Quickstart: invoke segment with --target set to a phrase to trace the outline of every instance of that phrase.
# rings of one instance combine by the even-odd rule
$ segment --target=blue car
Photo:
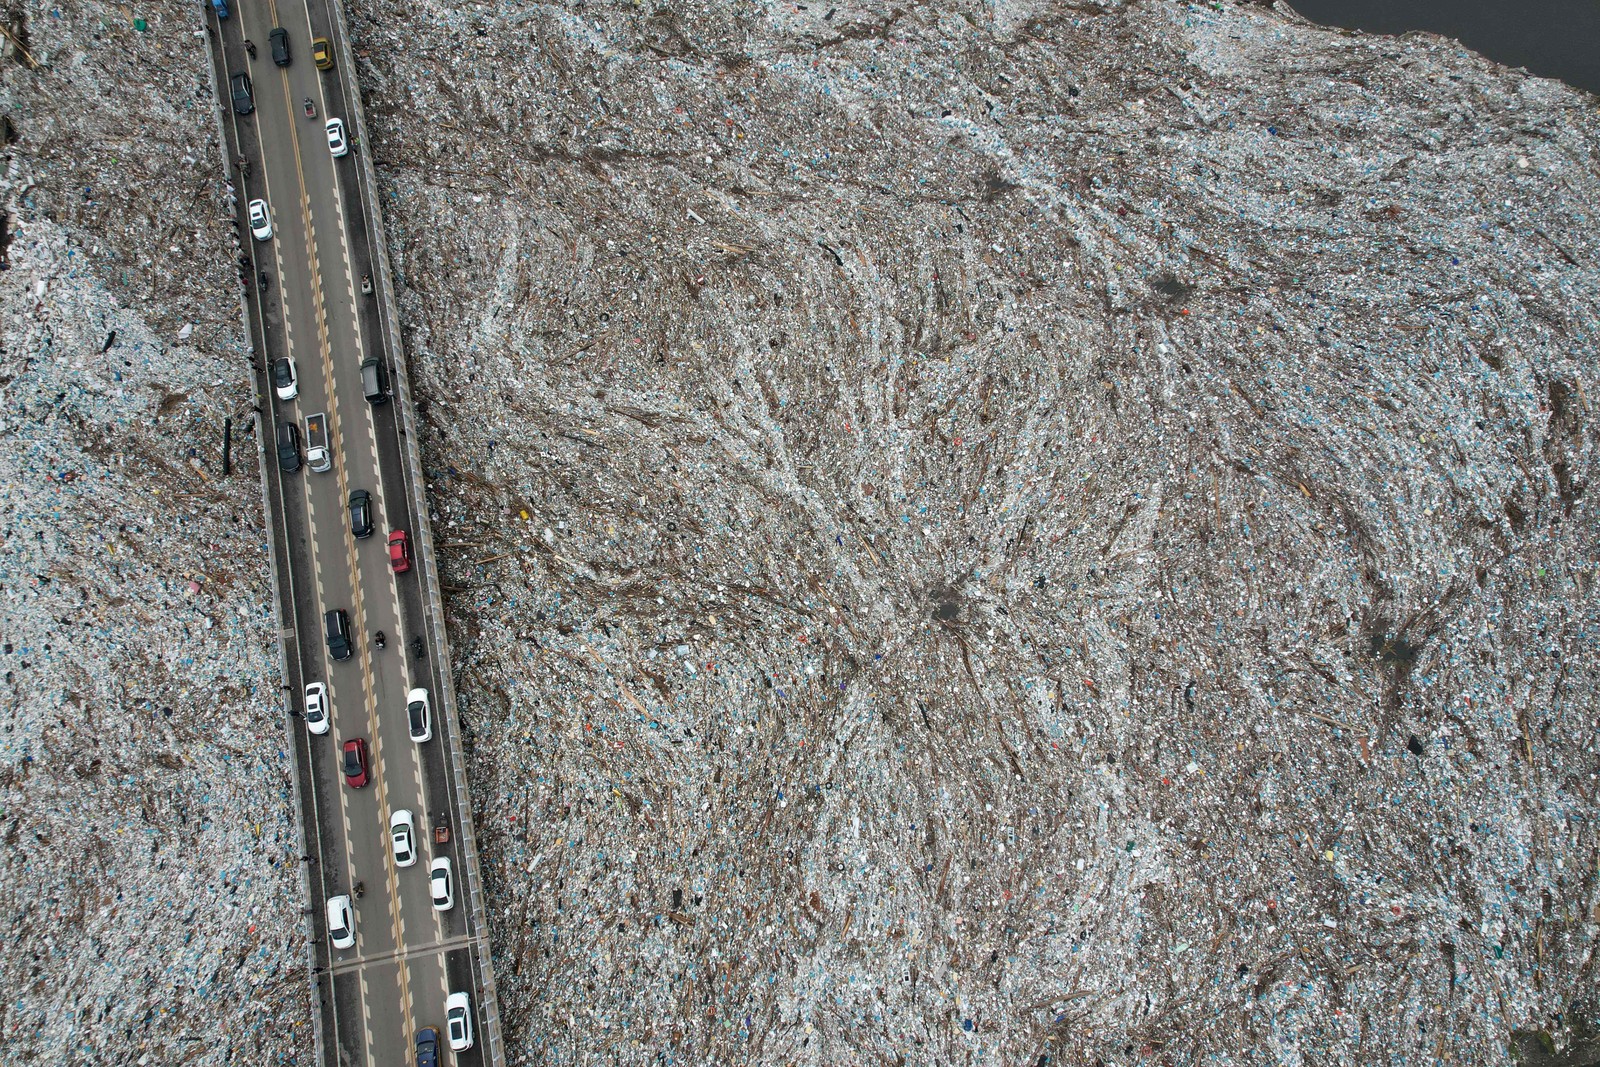
[[[438,1067],[438,1039],[439,1035],[437,1029],[429,1027],[418,1031],[416,1038],[416,1067]]]

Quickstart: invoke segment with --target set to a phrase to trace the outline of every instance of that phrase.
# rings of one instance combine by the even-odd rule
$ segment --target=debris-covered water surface
[[[1336,35],[1259,8],[1222,6],[695,4],[460,7],[401,7],[363,3],[356,20],[434,492],[510,1043],[517,1063],[1508,1062],[1513,1030],[1562,1035],[1596,974],[1596,440],[1596,110],[1590,97],[1495,67],[1445,41]]]
[[[687,4],[357,5],[351,14],[421,407],[513,1063],[1502,1063],[1592,1040],[1599,914],[1596,471],[1596,101],[1491,65],[1445,41],[1336,35],[1253,6]],[[24,1062],[280,1062],[308,1051],[299,897],[232,245],[193,7],[153,4],[138,35],[123,9],[67,2],[6,16],[43,64],[0,74],[17,142],[7,147],[2,405],[7,731],[0,743],[8,921],[3,1030]],[[217,465],[225,416],[236,430],[233,474]]]

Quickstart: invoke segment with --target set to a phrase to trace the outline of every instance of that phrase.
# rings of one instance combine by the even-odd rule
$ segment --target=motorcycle
[[[270,280],[268,275],[264,270],[258,274],[258,282],[260,291],[263,295],[268,291]]]
[[[370,295],[373,291],[373,285],[369,274],[363,274],[361,280],[361,293],[364,295]]]
[[[311,98],[308,97],[304,99],[304,112],[306,117],[314,119],[316,116],[316,112],[314,104]]]
[[[386,636],[382,630],[375,632],[374,639],[375,644],[378,649],[383,649],[386,644]]]

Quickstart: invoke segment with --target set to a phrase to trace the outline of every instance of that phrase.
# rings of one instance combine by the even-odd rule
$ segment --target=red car
[[[409,541],[406,531],[402,530],[395,530],[390,535],[388,541],[389,556],[392,568],[395,573],[403,573],[411,569]]]
[[[353,788],[365,787],[369,782],[367,745],[363,737],[344,741],[342,768],[348,785]]]

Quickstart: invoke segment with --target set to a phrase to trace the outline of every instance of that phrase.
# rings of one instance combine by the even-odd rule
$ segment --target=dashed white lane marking
[[[362,1006],[364,1042],[362,1053],[363,1058],[370,1062],[370,1052],[373,1042],[372,1037],[371,996],[368,984],[367,974],[364,970],[359,974]]]

